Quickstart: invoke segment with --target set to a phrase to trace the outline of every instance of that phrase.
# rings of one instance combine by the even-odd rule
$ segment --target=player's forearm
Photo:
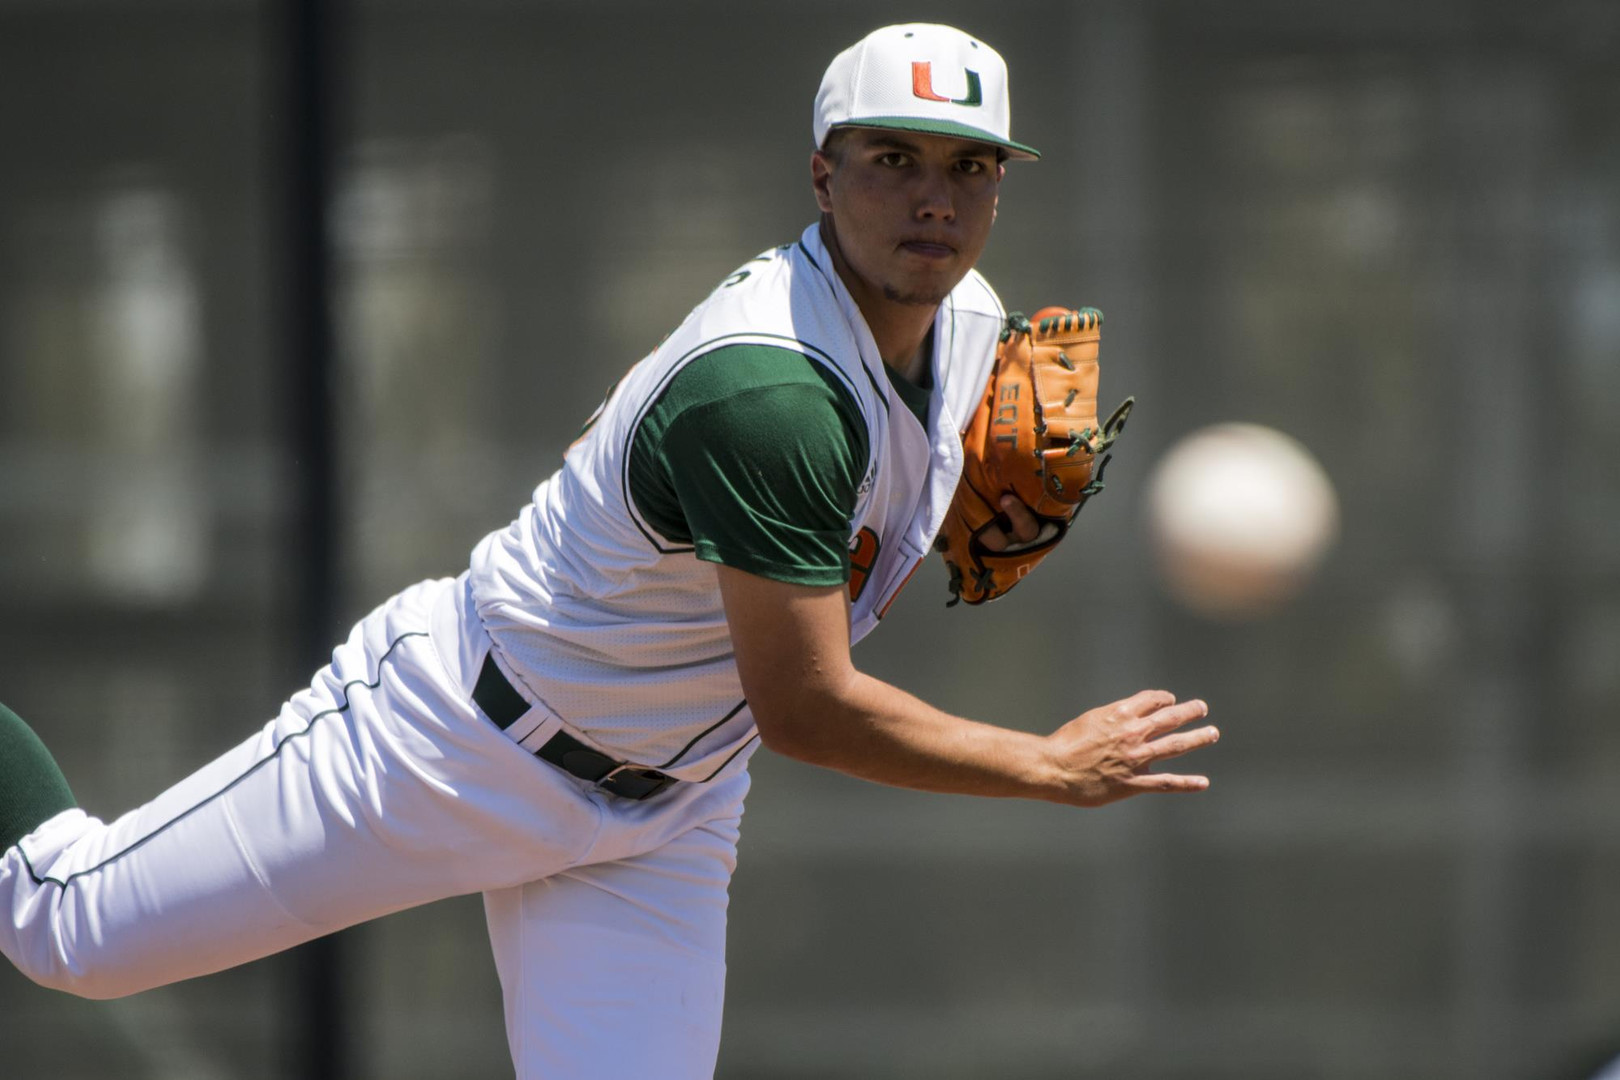
[[[1093,807],[1147,791],[1193,791],[1207,788],[1207,778],[1152,771],[1154,764],[1212,743],[1219,735],[1212,726],[1188,733],[1177,729],[1208,714],[1201,700],[1178,704],[1173,693],[1146,689],[1127,699],[1092,708],[1043,737],[949,716],[891,685],[859,673],[850,660],[847,598],[842,586],[809,587],[786,584],[720,565],[717,574],[735,647],[738,674],[765,744],[788,756],[879,782],[932,791],[1041,799]]]
[[[835,686],[811,688],[793,705],[792,714],[761,723],[761,734],[767,746],[789,757],[872,781],[919,790],[1000,797],[1059,798],[1064,787],[1044,737],[952,716],[885,682],[853,670]]]

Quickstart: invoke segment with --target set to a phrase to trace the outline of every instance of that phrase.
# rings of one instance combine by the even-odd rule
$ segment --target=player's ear
[[[818,148],[811,154],[811,169],[812,185],[820,211],[827,214],[832,210],[830,190],[830,184],[835,167],[828,155]]]

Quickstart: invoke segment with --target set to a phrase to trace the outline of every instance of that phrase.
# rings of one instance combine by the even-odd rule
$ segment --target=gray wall
[[[1082,812],[892,792],[760,754],[735,887],[723,1076],[1577,1080],[1620,1047],[1620,475],[1611,435],[1620,405],[1620,8],[1611,3],[998,3],[763,5],[373,0],[352,27],[337,228],[340,266],[343,625],[409,581],[458,572],[478,537],[508,522],[608,386],[728,270],[810,221],[808,106],[826,59],[874,25],[916,17],[955,22],[989,38],[1012,64],[1017,136],[1047,151],[1040,165],[1012,167],[985,269],[1012,307],[1089,303],[1107,311],[1105,396],[1141,399],[1102,498],[1033,583],[988,609],[943,611],[944,573],[929,565],[857,660],[950,710],[1036,731],[1148,684],[1208,698],[1226,736],[1202,761],[1216,783],[1207,795]],[[282,423],[267,8],[239,1],[0,0],[0,697],[40,728],[88,809],[107,817],[140,802],[261,724],[323,658],[288,645],[291,487],[299,456]],[[1152,462],[1180,434],[1214,420],[1253,420],[1293,432],[1328,466],[1346,512],[1343,539],[1306,595],[1275,618],[1236,626],[1202,621],[1162,597],[1144,553],[1141,489]],[[73,1001],[0,970],[1,1076],[258,1078],[297,1074],[286,1053],[294,972],[284,958],[111,1004]],[[385,919],[350,935],[357,1061],[375,1078],[507,1075],[497,987],[475,897]]]

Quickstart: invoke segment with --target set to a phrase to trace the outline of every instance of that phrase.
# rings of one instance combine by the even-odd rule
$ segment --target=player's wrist
[[[1037,740],[1029,774],[1031,797],[1046,801],[1065,804],[1073,803],[1075,790],[1078,785],[1073,763],[1053,735],[1033,737]]]

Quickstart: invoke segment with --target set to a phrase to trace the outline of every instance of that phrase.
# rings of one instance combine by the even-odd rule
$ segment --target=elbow
[[[812,765],[835,766],[838,758],[838,712],[832,703],[819,704],[815,702],[800,701],[790,704],[767,702],[759,706],[751,706],[762,745],[776,753]]]
[[[791,758],[800,759],[804,752],[803,745],[807,742],[801,725],[792,714],[774,708],[762,708],[751,703],[751,708],[762,745],[773,752]]]
[[[863,677],[848,663],[847,654],[838,662],[810,659],[802,666],[772,665],[759,670],[741,669],[742,684],[762,745],[779,754],[805,763],[838,768],[858,730],[864,712],[860,692]]]

